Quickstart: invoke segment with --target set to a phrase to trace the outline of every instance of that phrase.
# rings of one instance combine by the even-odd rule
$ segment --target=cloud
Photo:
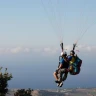
[[[25,48],[24,51],[25,52],[30,52],[30,49],[29,48]]]
[[[47,47],[43,49],[44,52],[51,53],[56,53],[60,50],[57,48],[55,48]]]
[[[13,53],[18,53],[22,51],[23,49],[21,47],[18,47],[10,49],[10,52]]]
[[[51,52],[51,48],[47,47],[49,48],[44,48],[44,52]]]
[[[61,52],[61,51],[60,47],[56,48],[57,47],[51,47],[39,48],[35,48],[21,47],[16,47],[12,48],[0,48],[0,54],[5,54],[9,53],[13,54],[22,53],[27,53],[31,52],[38,53],[38,52],[41,53],[54,54],[59,53],[57,52]],[[83,51],[88,52],[92,52],[96,51],[96,46],[90,46],[84,45],[80,45],[76,47],[76,50],[79,50],[85,52]],[[71,45],[67,45],[63,47],[66,47],[64,48],[67,52],[71,50],[72,50],[72,46]]]
[[[96,46],[92,46],[84,45],[80,45],[76,48],[82,51],[91,52],[92,52],[96,51]]]

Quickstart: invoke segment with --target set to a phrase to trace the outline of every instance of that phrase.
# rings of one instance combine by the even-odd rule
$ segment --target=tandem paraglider
[[[58,87],[62,87],[63,86],[63,82],[67,79],[68,75],[69,74],[75,76],[73,75],[78,75],[80,73],[81,69],[82,62],[82,58],[81,58],[76,54],[76,50],[75,49],[77,46],[78,41],[80,41],[83,37],[84,35],[88,30],[90,28],[95,24],[93,23],[89,26],[88,24],[88,27],[84,29],[83,28],[79,28],[81,29],[75,32],[76,34],[74,34],[74,31],[73,33],[71,29],[69,34],[66,33],[70,30],[67,30],[66,27],[67,29],[66,24],[67,24],[65,18],[64,20],[65,12],[63,12],[67,9],[65,8],[64,7],[64,3],[66,6],[66,2],[63,0],[41,0],[41,4],[43,9],[44,9],[44,12],[49,22],[48,21],[49,26],[53,29],[52,30],[59,40],[60,42],[60,46],[62,51],[61,52],[59,58],[59,66],[58,64],[57,68],[53,74],[53,75],[55,79],[55,83],[56,83]],[[69,55],[64,49],[64,47],[63,49],[65,43],[63,43],[67,40],[68,42],[72,40],[73,40],[73,39],[77,41],[73,44],[73,46],[72,50],[71,48]],[[73,38],[76,36],[77,39]],[[64,34],[64,39],[63,37]],[[69,27],[67,28],[69,29]],[[75,28],[77,28],[76,26]],[[77,34],[77,36],[75,35]],[[71,36],[71,40],[70,38]],[[71,42],[73,43],[73,41]],[[79,50],[78,51],[79,53]]]
[[[56,82],[58,87],[62,87],[63,83],[67,78],[68,73],[71,75],[76,75],[80,73],[80,69],[81,67],[82,61],[77,55],[76,53],[75,55],[75,50],[76,44],[73,44],[73,49],[71,50],[69,55],[67,55],[67,52],[64,52],[63,47],[63,43],[60,44],[62,50],[61,55],[60,57],[59,55],[59,63],[58,67],[54,73],[53,73],[55,80],[55,84]]]

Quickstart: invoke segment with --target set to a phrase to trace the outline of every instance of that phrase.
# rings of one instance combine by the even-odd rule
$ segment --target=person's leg
[[[58,71],[57,69],[53,74],[53,75],[56,81],[57,79],[58,81],[58,75],[57,77]]]
[[[61,73],[60,79],[61,77],[59,87],[62,87],[63,83],[63,80],[64,82],[67,78],[68,72],[67,73],[65,68],[64,68],[62,69],[61,70],[61,71],[60,75]]]
[[[62,81],[62,77],[65,71],[64,67],[63,69],[58,70],[58,81],[59,81],[57,85],[57,86],[62,87],[63,83]]]
[[[54,72],[53,75],[56,80],[58,80],[58,77],[56,72]]]
[[[65,81],[67,79],[68,73],[69,72],[65,72],[63,78],[62,76],[62,81]]]
[[[64,69],[63,67],[62,70],[61,68],[59,72],[60,76],[59,80],[62,81],[64,77],[63,75],[65,75],[66,71],[65,67]]]

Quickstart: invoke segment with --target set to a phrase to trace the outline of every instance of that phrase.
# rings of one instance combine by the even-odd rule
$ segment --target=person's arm
[[[58,69],[62,68],[62,64],[60,64],[58,68]]]
[[[64,61],[68,63],[68,60],[65,56]]]
[[[60,59],[58,69],[62,68],[62,59]]]

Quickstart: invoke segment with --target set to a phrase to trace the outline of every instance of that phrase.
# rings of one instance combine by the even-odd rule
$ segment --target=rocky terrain
[[[96,88],[77,88],[73,89],[51,89],[47,90],[49,89],[45,90],[34,90],[31,92],[32,96],[96,96]],[[7,95],[5,96],[14,96],[14,92],[15,93],[17,89],[11,89]]]

